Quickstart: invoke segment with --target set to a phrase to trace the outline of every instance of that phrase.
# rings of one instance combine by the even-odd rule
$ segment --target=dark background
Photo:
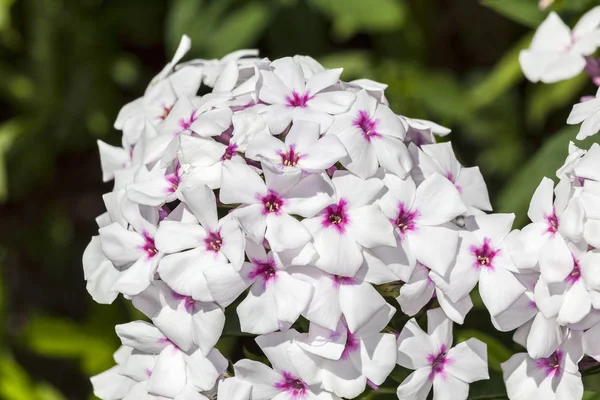
[[[193,49],[186,58],[217,58],[239,48],[257,48],[270,59],[295,54],[309,54],[330,67],[345,67],[343,79],[369,78],[389,84],[387,95],[395,112],[412,117],[430,119],[453,129],[450,139],[464,165],[479,165],[488,183],[495,211],[517,212],[517,224],[522,225],[531,195],[543,175],[553,177],[565,157],[569,140],[574,140],[576,128],[563,128],[571,106],[583,94],[593,94],[596,90],[584,75],[555,85],[526,84],[517,61],[518,51],[528,46],[533,30],[546,15],[533,0],[276,0],[272,1],[250,0],[0,0],[0,321],[0,399],[15,400],[87,399],[91,395],[88,377],[112,366],[111,355],[118,345],[113,326],[137,317],[129,304],[120,298],[112,306],[95,305],[85,290],[81,262],[82,252],[97,228],[93,219],[104,211],[101,195],[112,188],[102,182],[96,139],[118,145],[121,136],[111,126],[121,106],[141,95],[152,76],[170,59],[183,32],[191,36]],[[490,332],[491,350],[491,369],[517,349],[508,336]],[[570,25],[596,2],[592,0],[557,1],[554,6]],[[489,327],[486,313],[475,314],[464,329],[478,328],[483,336]]]

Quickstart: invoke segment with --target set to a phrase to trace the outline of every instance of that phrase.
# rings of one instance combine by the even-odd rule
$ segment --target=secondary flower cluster
[[[477,167],[465,168],[458,162],[449,143],[436,143],[435,136],[445,136],[450,131],[434,123],[396,115],[389,109],[382,84],[368,80],[340,81],[341,69],[327,70],[310,57],[298,56],[271,61],[257,58],[254,51],[235,52],[220,60],[195,60],[179,64],[191,44],[185,36],[172,61],[152,80],[144,96],[123,107],[114,126],[123,132],[121,148],[98,142],[105,181],[114,180],[114,189],[103,196],[107,212],[97,218],[99,234],[93,237],[82,258],[88,291],[98,303],[112,303],[120,292],[149,319],[116,326],[123,345],[115,354],[116,367],[92,378],[95,394],[103,400],[138,399],[334,399],[358,397],[369,386],[376,390],[398,365],[415,371],[398,387],[398,398],[425,399],[431,389],[451,399],[467,399],[470,382],[488,378],[486,345],[474,338],[452,347],[452,323],[462,324],[472,305],[470,294],[476,285],[497,329],[517,331],[530,355],[516,355],[503,366],[511,399],[525,398],[540,387],[528,382],[545,376],[568,383],[547,386],[549,392],[582,385],[577,369],[582,342],[596,321],[596,287],[585,277],[597,253],[588,247],[598,241],[595,201],[600,201],[599,179],[588,174],[599,161],[595,147],[586,154],[574,148],[562,172],[554,204],[551,181],[543,181],[532,202],[530,227],[511,233],[513,214],[492,214],[485,183]],[[235,309],[240,331],[254,335],[270,366],[248,359],[237,360],[228,371],[228,361],[218,350],[225,323],[225,309]],[[396,309],[380,294],[380,287],[400,287],[396,305],[408,316],[427,313],[427,333],[412,318],[399,333],[391,328]],[[586,297],[590,307],[573,307],[573,302]],[[593,356],[600,350],[590,345],[586,351]]]

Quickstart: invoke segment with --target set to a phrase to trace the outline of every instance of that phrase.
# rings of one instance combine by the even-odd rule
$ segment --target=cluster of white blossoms
[[[103,196],[107,212],[96,218],[99,228],[82,257],[89,294],[99,303],[112,303],[120,293],[149,319],[116,326],[123,345],[115,354],[116,366],[92,379],[95,394],[103,400],[160,399],[190,400],[355,399],[369,386],[377,391],[397,365],[414,371],[396,389],[399,399],[425,399],[433,387],[436,398],[466,400],[471,382],[488,379],[486,344],[474,338],[453,346],[453,324],[462,324],[473,305],[470,294],[476,285],[495,326],[501,331],[516,330],[515,340],[528,348],[502,365],[510,399],[565,398],[564,391],[584,391],[577,365],[584,352],[600,360],[600,344],[592,340],[600,320],[600,278],[595,278],[596,258],[600,262],[600,198],[600,146],[586,152],[573,146],[553,198],[553,182],[545,178],[534,195],[529,214],[533,222],[521,231],[512,230],[514,214],[492,214],[486,186],[478,168],[460,165],[449,142],[437,143],[435,136],[445,136],[450,130],[431,122],[397,115],[388,107],[384,85],[370,80],[340,81],[341,69],[328,70],[308,56],[272,60],[256,58],[256,51],[238,51],[218,60],[180,61],[190,47],[189,38],[184,37],[172,61],[153,79],[143,97],[123,107],[114,126],[123,132],[121,148],[99,142],[104,181],[114,180],[114,189]],[[240,333],[252,334],[270,365],[249,359],[227,360],[218,350],[226,319],[225,310],[235,309]],[[395,304],[406,316],[426,317],[426,332],[412,319],[397,333],[391,320],[401,313],[381,295],[388,288],[400,288]]]

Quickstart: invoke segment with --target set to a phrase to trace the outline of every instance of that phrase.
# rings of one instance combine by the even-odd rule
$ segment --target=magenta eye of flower
[[[338,230],[339,233],[344,233],[346,226],[349,222],[349,220],[346,209],[347,207],[347,203],[344,199],[340,199],[338,203],[328,206],[325,212],[322,222],[322,226],[327,227],[333,227]]]
[[[218,231],[216,232],[210,232],[205,240],[206,248],[208,251],[219,252],[223,244],[223,240],[219,232]]]
[[[277,273],[277,269],[275,263],[271,260],[260,261],[258,260],[252,260],[254,265],[254,269],[247,275],[251,279],[261,278],[266,282],[276,277]]]
[[[279,212],[283,204],[283,200],[279,196],[277,193],[270,191],[267,195],[262,198],[262,200],[264,207],[264,213],[275,213]]]
[[[374,137],[380,137],[381,135],[376,131],[377,125],[377,120],[371,118],[367,112],[363,110],[361,110],[353,121],[353,125],[361,129],[363,136],[365,140],[370,141]]]
[[[159,117],[159,119],[164,120],[167,118],[171,111],[173,107],[173,105],[168,107],[166,106],[162,106],[162,112]]]
[[[544,371],[546,375],[551,377],[556,375],[560,373],[561,369],[561,364],[563,357],[563,353],[559,350],[558,350],[548,357],[536,360],[536,367],[539,369]]]
[[[553,214],[544,218],[546,219],[548,226],[547,231],[551,233],[556,233],[558,230],[559,225],[559,221],[558,218],[554,212],[553,213]]]
[[[305,382],[301,379],[296,377],[292,374],[284,370],[282,374],[283,375],[282,379],[274,384],[274,387],[283,391],[291,394],[295,397],[296,396],[302,396],[307,392],[308,388]]]
[[[440,351],[437,355],[435,354],[428,354],[427,359],[431,367],[431,370],[429,378],[432,379],[437,374],[442,374],[444,371],[446,365],[450,363],[450,359],[448,358],[446,352],[446,346],[442,344]]]
[[[282,164],[287,167],[288,166],[295,167],[298,163],[302,156],[298,153],[295,150],[295,146],[291,145],[286,153],[281,153],[280,155],[282,160]]]
[[[572,271],[567,276],[564,281],[568,284],[573,284],[577,282],[580,279],[581,275],[581,270],[578,261],[574,259],[574,265]]]
[[[236,144],[230,143],[227,147],[221,159],[224,160],[231,160],[237,153],[237,148],[238,146]]]
[[[482,246],[480,247],[471,246],[471,253],[475,256],[476,260],[476,267],[488,267],[492,268],[493,260],[500,250],[492,248],[490,244],[491,239],[486,237]]]
[[[406,209],[404,203],[400,203],[398,206],[398,215],[396,219],[392,221],[397,228],[399,229],[400,233],[404,233],[407,231],[415,229],[415,220],[419,214],[417,210],[412,211]]]
[[[143,235],[145,242],[143,246],[143,250],[147,253],[149,258],[151,258],[158,254],[158,251],[155,246],[155,242],[153,238],[147,233],[145,232]]]
[[[314,97],[315,96],[310,96],[310,93],[308,92],[301,94],[295,91],[293,91],[291,96],[286,96],[286,101],[288,106],[291,107],[299,107],[303,108],[306,107],[306,103]]]

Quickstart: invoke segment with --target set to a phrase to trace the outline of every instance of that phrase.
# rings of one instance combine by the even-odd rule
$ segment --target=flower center
[[[249,279],[253,280],[258,278],[262,279],[266,283],[277,276],[277,268],[273,260],[269,259],[263,261],[254,259],[251,261],[254,265],[254,269],[248,274]]]
[[[282,379],[274,384],[275,388],[290,394],[295,398],[304,398],[308,388],[307,384],[301,379],[296,377],[292,374],[284,370],[282,374]]]
[[[287,104],[288,107],[299,107],[304,108],[306,107],[306,103],[314,97],[315,96],[310,96],[310,94],[308,91],[302,94],[300,94],[295,91],[293,91],[291,95],[292,96],[287,96],[285,97]]]
[[[539,369],[544,371],[546,375],[552,377],[559,374],[561,369],[561,363],[563,358],[563,354],[561,350],[557,350],[547,358],[538,359],[536,362],[536,367]]]
[[[183,301],[184,306],[185,310],[189,313],[193,313],[195,310],[195,306],[197,302],[192,297],[173,292],[174,293],[172,295],[174,299]]]
[[[167,118],[173,107],[173,105],[169,106],[162,105],[162,113],[160,114],[158,118],[162,120],[164,120]]]
[[[295,145],[291,145],[290,144],[289,149],[286,153],[280,153],[280,158],[281,156],[283,166],[290,167],[288,166],[295,167],[298,163],[298,162],[302,157],[302,155],[301,155],[295,151]]]
[[[558,231],[559,223],[558,217],[557,217],[555,212],[553,211],[552,215],[548,216],[544,216],[547,222],[547,232],[551,233],[552,234],[556,233]]]
[[[330,227],[332,226],[339,231],[337,232],[343,233],[347,224],[349,223],[349,219],[347,213],[347,203],[345,199],[340,199],[337,204],[331,205],[327,207],[322,224],[325,227]]]
[[[347,337],[345,346],[340,358],[342,360],[346,360],[349,356],[352,353],[358,350],[359,350],[360,346],[358,338],[356,338],[354,334],[352,334],[346,327],[347,331]]]
[[[236,144],[230,143],[227,147],[221,159],[224,160],[231,160],[233,156],[234,156],[238,153],[236,151],[238,146]]]
[[[158,250],[156,249],[154,240],[150,235],[149,233],[145,232],[144,231],[143,235],[145,242],[145,243],[142,248],[147,254],[149,259],[150,258],[151,258],[158,254]]]
[[[190,129],[191,125],[196,121],[197,117],[196,112],[197,114],[197,110],[193,110],[189,118],[181,118],[179,121],[179,126],[181,127],[182,131],[186,131]]]
[[[340,285],[353,284],[357,281],[353,278],[355,277],[350,277],[338,275],[333,275],[333,279],[334,287],[339,287]]]
[[[411,210],[407,209],[404,203],[400,202],[398,206],[398,216],[392,222],[398,229],[400,234],[403,235],[408,231],[413,231],[415,228],[415,220],[419,215],[418,210]]]
[[[217,232],[209,232],[207,237],[205,238],[205,242],[207,251],[219,252],[223,244],[223,240],[221,236],[219,231],[215,231]]]
[[[479,247],[472,246],[470,250],[473,255],[476,259],[474,267],[477,268],[485,267],[493,269],[493,260],[500,251],[500,249],[495,249],[490,246],[491,239],[485,236],[483,245]]]
[[[431,371],[429,377],[430,380],[434,378],[435,375],[442,374],[444,373],[445,364],[449,364],[450,360],[446,354],[446,345],[442,345],[439,354],[435,355],[436,354],[428,354],[427,359],[431,367]]]
[[[261,199],[263,203],[264,207],[263,214],[275,213],[279,213],[284,201],[275,191],[269,190],[269,193]]]
[[[581,277],[581,269],[579,264],[577,260],[573,257],[574,264],[573,267],[572,271],[567,276],[564,281],[568,284],[573,284],[577,282]]]
[[[360,110],[358,114],[353,121],[353,125],[361,129],[363,136],[366,141],[370,142],[372,138],[381,137],[381,135],[376,131],[378,119],[372,119],[369,115],[366,110]]]

